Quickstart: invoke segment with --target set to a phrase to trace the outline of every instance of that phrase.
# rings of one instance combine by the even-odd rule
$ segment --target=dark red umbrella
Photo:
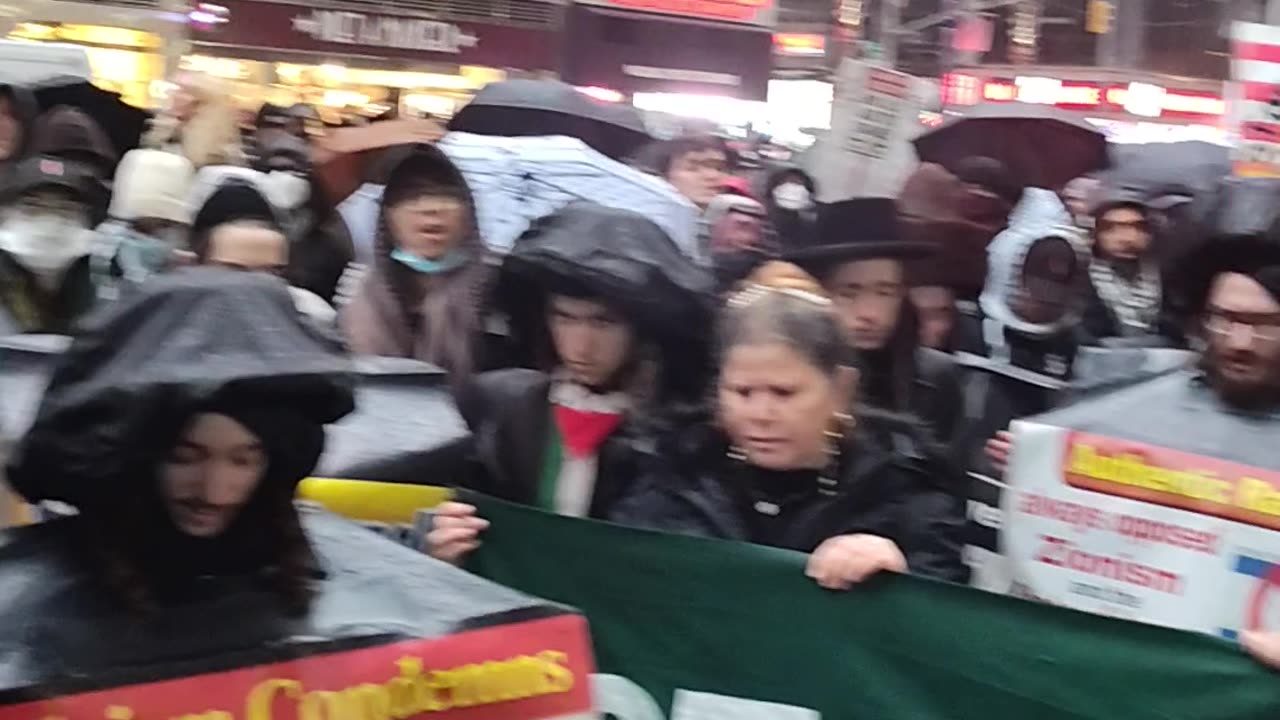
[[[1024,185],[1056,189],[1075,178],[1108,166],[1108,144],[1105,136],[1090,124],[1054,107],[1021,103],[1001,104],[990,103],[978,106],[917,137],[914,144],[921,161],[935,163],[953,171],[962,160],[975,156],[985,156],[999,160],[1009,168],[1015,180]]]

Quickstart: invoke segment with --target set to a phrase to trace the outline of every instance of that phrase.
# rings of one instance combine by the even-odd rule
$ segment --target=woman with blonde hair
[[[852,418],[857,389],[857,371],[844,366],[845,341],[834,305],[818,282],[797,266],[775,261],[758,268],[730,298],[718,325],[719,371],[709,416],[658,441],[644,471],[607,519],[626,525],[782,547],[808,554],[807,575],[826,589],[844,590],[880,572],[905,572],[964,583],[968,574],[960,556],[963,502],[923,459],[899,452],[900,438],[919,433],[909,419],[862,409]]]
[[[166,108],[154,120],[143,142],[145,147],[162,149],[183,155],[198,169],[213,165],[246,165],[237,116],[230,91],[223,81],[208,75],[197,73],[184,73],[177,78],[176,87]]]

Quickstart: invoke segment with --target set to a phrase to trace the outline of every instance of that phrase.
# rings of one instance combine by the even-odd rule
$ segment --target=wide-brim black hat
[[[785,259],[802,266],[811,272],[822,272],[844,263],[875,259],[919,260],[937,253],[937,244],[903,239],[895,201],[890,198],[858,198],[850,200],[820,205],[818,209],[817,243],[809,247],[795,250],[786,254]]]
[[[1194,315],[1204,312],[1212,286],[1220,274],[1235,273],[1247,276],[1258,282],[1280,302],[1280,239],[1267,233],[1220,236],[1207,240],[1191,250],[1177,263],[1178,289],[1177,303],[1184,312]]]

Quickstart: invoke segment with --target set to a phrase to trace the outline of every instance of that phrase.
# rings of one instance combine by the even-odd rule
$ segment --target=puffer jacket
[[[616,523],[676,533],[752,542],[812,553],[823,541],[840,535],[866,533],[891,539],[902,550],[912,574],[965,583],[969,573],[960,556],[963,527],[963,500],[929,473],[927,462],[910,440],[919,435],[898,423],[861,416],[858,431],[845,443],[832,478],[816,471],[766,471],[731,457],[726,437],[706,420],[661,438],[650,453],[640,455],[641,473],[607,518]]]

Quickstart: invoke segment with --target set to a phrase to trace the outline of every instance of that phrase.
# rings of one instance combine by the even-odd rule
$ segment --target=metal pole
[[[885,65],[889,68],[896,68],[899,55],[899,44],[901,29],[901,20],[902,8],[904,0],[884,0],[883,15],[881,26],[881,44]]]
[[[1265,21],[1267,24],[1280,25],[1280,0],[1268,0],[1265,12]]]

